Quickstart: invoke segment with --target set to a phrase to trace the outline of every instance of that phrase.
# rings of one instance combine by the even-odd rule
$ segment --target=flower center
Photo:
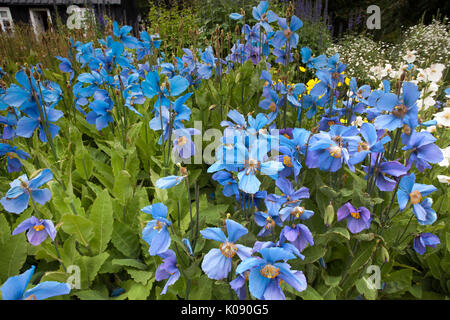
[[[275,222],[271,216],[268,216],[266,219],[266,223],[265,228],[268,230],[274,227],[275,226]]]
[[[183,137],[178,138],[177,143],[178,146],[180,147],[184,146],[187,142],[187,138],[185,136],[181,136]]]
[[[291,211],[291,215],[293,215],[297,218],[298,218],[303,214],[305,210],[304,207],[297,206]]]
[[[332,72],[332,78],[335,80],[339,79],[340,75],[338,72],[334,72],[333,74]]]
[[[370,149],[367,144],[368,143],[362,142],[361,141],[358,145],[357,150],[357,152],[359,152],[363,150],[364,151],[368,151]]]
[[[157,229],[159,233],[162,229],[166,224],[167,223],[162,222],[158,220],[157,219],[156,225],[153,227],[156,231]]]
[[[225,257],[230,258],[234,257],[237,251],[237,247],[234,243],[228,242],[224,242],[226,243],[221,243],[220,248],[221,253],[225,256]]]
[[[328,121],[328,125],[331,126],[335,124],[335,121]]]
[[[288,167],[291,167],[292,169],[293,165],[289,156],[284,156],[283,159],[283,164]]]
[[[360,218],[360,213],[358,212],[350,212],[351,216],[356,219],[360,219],[361,217]]]
[[[392,112],[393,115],[399,118],[403,118],[407,113],[408,112],[408,108],[403,104],[401,104],[396,106],[395,106],[393,111]]]
[[[43,225],[37,225],[32,228],[36,231],[41,231],[45,229],[45,226]]]
[[[273,102],[272,102],[269,107],[269,108],[271,111],[272,112],[276,112],[277,108],[276,104]]]
[[[265,278],[271,279],[276,277],[279,275],[279,271],[280,269],[270,264],[267,264],[262,268],[260,272],[262,276],[267,277]]]
[[[329,147],[328,150],[331,156],[332,157],[337,158],[341,158],[342,154],[342,150],[339,146],[335,146],[333,147]]]
[[[293,32],[289,29],[291,28],[288,28],[283,31],[284,36],[288,39],[292,36]]]
[[[410,198],[411,202],[413,205],[419,203],[421,201],[422,197],[419,191],[416,190],[416,191],[411,192],[410,194]]]

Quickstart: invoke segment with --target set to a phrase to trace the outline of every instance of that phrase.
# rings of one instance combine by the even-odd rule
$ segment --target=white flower
[[[439,84],[438,86],[435,82],[431,82],[429,86],[429,90],[435,94],[439,89]]]
[[[446,107],[442,110],[444,111],[439,112],[434,115],[434,120],[436,120],[438,126],[450,127],[450,107]]]
[[[427,72],[427,77],[429,81],[436,82],[438,82],[442,77],[442,73],[445,68],[446,67],[442,64],[436,63],[438,64],[432,64],[429,68],[425,69],[426,74]]]
[[[427,72],[426,74],[425,70],[421,69],[418,68],[419,73],[417,75],[416,79],[420,82],[428,82],[427,76]]]
[[[449,166],[450,154],[450,146],[447,147],[441,150],[443,154],[444,158],[439,164],[438,162],[438,165],[443,167],[447,167]]]
[[[425,109],[423,110],[425,110],[432,106],[433,106],[437,103],[436,102],[433,98],[434,97],[429,96],[424,99],[421,98],[421,99],[417,101],[417,103],[419,110]]]
[[[426,127],[427,128],[421,130],[421,132],[423,131],[427,131],[431,133],[435,133],[436,131],[436,126],[430,126]]]
[[[358,128],[361,127],[364,122],[361,116],[357,116],[355,120],[352,123],[352,125],[358,127]]]
[[[414,49],[413,51],[407,50],[407,52],[405,56],[403,56],[403,58],[406,62],[411,63],[413,63],[415,61],[416,57],[415,55],[416,51]]]
[[[437,177],[439,181],[439,182],[443,183],[450,184],[450,178],[449,176],[441,175],[437,175]]]

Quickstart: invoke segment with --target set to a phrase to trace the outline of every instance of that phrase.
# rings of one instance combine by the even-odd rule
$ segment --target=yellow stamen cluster
[[[269,279],[272,279],[278,276],[279,275],[279,271],[280,269],[270,264],[266,264],[260,271],[261,275]]]
[[[43,225],[37,225],[32,228],[36,231],[41,231],[45,229],[45,226]]]
[[[288,167],[292,168],[293,166],[293,165],[289,156],[284,156],[283,159],[283,164]]]
[[[360,219],[360,213],[358,212],[350,212],[351,216],[356,219]]]
[[[221,252],[225,257],[230,258],[234,257],[237,252],[237,247],[234,243],[228,242],[223,242],[225,243],[221,243],[220,248],[219,246]]]
[[[335,158],[341,158],[342,154],[342,150],[339,146],[335,146],[333,147],[329,147],[328,150],[331,156]]]
[[[416,190],[416,191],[411,192],[410,194],[410,198],[411,204],[414,204],[412,205],[419,203],[422,199],[422,197],[419,191]]]
[[[291,215],[293,215],[297,218],[298,218],[305,212],[305,208],[304,207],[296,206],[296,208],[295,206],[291,212]]]
[[[159,233],[165,225],[165,223],[158,220],[156,223],[157,224],[153,227],[156,231],[157,229]]]

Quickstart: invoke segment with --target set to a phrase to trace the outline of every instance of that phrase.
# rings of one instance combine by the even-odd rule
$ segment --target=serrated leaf
[[[356,254],[351,264],[349,269],[349,273],[352,273],[358,270],[365,265],[372,255],[374,251],[376,246],[376,242],[365,242],[360,244],[360,248],[358,249]]]
[[[75,237],[75,239],[85,246],[88,247],[88,241],[92,238],[94,225],[93,222],[86,218],[85,217],[67,214],[63,216],[61,220],[63,222],[62,227],[63,231]]]
[[[127,225],[120,222],[116,220],[114,223],[114,227],[111,240],[115,247],[123,254],[127,257],[134,258],[138,258],[140,251],[140,247],[138,235]]]
[[[0,245],[6,242],[11,236],[11,230],[8,222],[3,214],[1,214],[0,217]]]
[[[128,199],[130,199],[133,193],[130,174],[125,170],[121,170],[115,177],[113,191],[114,196],[120,201],[120,204],[125,205]]]
[[[82,256],[78,257],[75,261],[75,265],[76,265],[80,268],[81,284],[81,289],[88,289],[93,281],[94,281],[99,271],[103,264],[110,255],[106,252],[99,255],[91,257],[87,256]]]
[[[302,299],[307,300],[323,300],[322,296],[312,287],[308,285],[308,287],[303,291],[298,294]]]
[[[371,284],[367,281],[370,281],[365,277],[362,278],[358,280],[357,280],[355,284],[358,291],[361,294],[367,299],[371,300],[375,300],[377,296],[377,290],[370,287]]]
[[[94,235],[91,241],[91,247],[94,252],[100,254],[106,249],[111,237],[113,230],[113,207],[112,209],[111,199],[107,190],[103,190],[97,197],[91,208],[90,218],[94,225],[93,229]]]
[[[327,233],[334,233],[339,235],[343,237],[348,240],[350,240],[350,236],[349,232],[346,228],[340,227],[336,227],[327,231]]]
[[[11,237],[5,242],[0,246],[0,251],[2,256],[0,260],[0,282],[6,281],[9,277],[14,276],[19,274],[22,267],[26,259],[27,255],[27,242],[25,238],[25,234],[19,234]]]
[[[148,270],[148,266],[140,261],[135,259],[113,259],[112,262],[113,265],[117,265],[124,266],[132,267],[143,270]]]
[[[95,290],[91,290],[87,289],[89,290],[80,290],[75,292],[74,295],[76,295],[79,299],[84,300],[108,300],[108,297],[106,297],[102,294],[99,292]]]
[[[148,280],[153,276],[153,272],[147,271],[138,270],[130,268],[127,268],[126,270],[135,281],[144,285],[147,284]]]

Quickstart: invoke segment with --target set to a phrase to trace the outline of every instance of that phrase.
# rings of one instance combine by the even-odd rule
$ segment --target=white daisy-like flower
[[[435,114],[434,115],[434,120],[436,120],[438,126],[449,127],[450,127],[450,107],[445,107],[442,111]]]
[[[443,183],[450,184],[450,176],[441,175],[437,175],[437,177],[439,181],[439,182]]]
[[[432,98],[434,97],[429,96],[424,99],[421,98],[421,99],[417,101],[417,105],[420,111],[421,110],[423,109],[426,110],[430,107],[435,105],[436,103],[436,101]]]
[[[447,147],[441,150],[443,154],[444,158],[440,163],[439,161],[438,165],[443,167],[447,167],[449,166],[450,154],[450,146]]]
[[[416,56],[415,55],[416,51],[414,49],[413,51],[407,50],[406,55],[403,56],[403,59],[408,63],[412,63],[416,60]]]

